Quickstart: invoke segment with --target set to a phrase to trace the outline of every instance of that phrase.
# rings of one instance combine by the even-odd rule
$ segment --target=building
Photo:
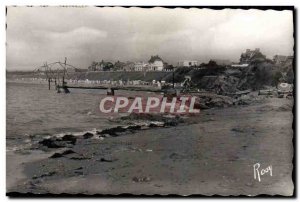
[[[152,55],[149,61],[147,62],[150,63],[150,64],[155,62],[156,60],[160,61],[164,61],[157,55],[153,56]]]
[[[240,59],[240,64],[248,64],[253,61],[262,61],[266,60],[266,56],[261,53],[259,48],[257,48],[253,50],[247,49],[246,48],[246,52],[242,53]]]
[[[163,60],[157,55],[155,56],[151,56],[150,60],[148,61],[149,65],[147,71],[163,71],[165,64]]]
[[[117,61],[116,63],[115,61],[114,67],[114,71],[119,71],[123,70],[125,65],[127,64],[123,62]]]
[[[91,71],[108,71],[112,70],[114,66],[113,63],[109,62],[105,62],[103,59],[101,62],[92,62],[91,66],[88,67],[88,70]]]
[[[287,56],[281,55],[275,55],[273,58],[274,63],[277,65],[279,65],[284,64],[287,59]]]
[[[134,71],[146,71],[148,66],[148,63],[142,62],[137,62],[135,63],[134,64]]]
[[[178,64],[179,67],[193,67],[198,66],[198,61],[185,60],[183,61],[179,61]]]
[[[173,65],[165,64],[164,65],[164,71],[175,71],[175,69]]]
[[[288,63],[292,64],[293,58],[293,56],[276,55],[275,55],[273,58],[273,62],[277,65],[283,65],[287,63]]]
[[[164,64],[162,60],[156,60],[152,63],[149,63],[148,70],[149,71],[163,71],[164,67]]]
[[[161,59],[158,55],[154,55],[156,56],[151,56],[150,60],[147,62],[122,62],[118,61],[114,63],[110,62],[106,62],[102,60],[101,62],[92,62],[92,63],[88,68],[89,71],[164,71],[168,66],[168,64]]]

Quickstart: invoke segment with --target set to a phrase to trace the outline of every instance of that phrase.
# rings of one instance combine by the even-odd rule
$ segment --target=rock
[[[101,159],[97,161],[104,162],[113,162],[117,160],[118,159],[111,159],[103,158],[99,158]]]
[[[124,125],[124,121],[127,125],[128,126],[119,126],[102,130],[103,131],[98,131],[95,133],[101,137],[110,137],[110,136],[114,137],[122,135],[125,135],[133,133],[138,130],[144,130],[153,127],[178,126],[177,125],[181,122],[183,122],[183,118],[179,116],[175,116],[169,117],[161,115],[143,114],[131,114],[131,115],[124,117],[119,118],[118,120],[120,120]]]
[[[204,109],[216,107],[227,107],[233,105],[233,98],[229,97],[230,96],[225,96],[212,93],[198,93],[200,94],[195,94],[199,97],[200,103],[200,109]]]
[[[249,105],[250,103],[250,101],[248,100],[243,100],[239,99],[233,103],[236,105]]]
[[[44,177],[48,177],[53,175],[57,173],[54,171],[50,172],[48,172],[39,176],[33,176],[32,179],[43,178]]]
[[[108,134],[103,134],[103,137],[107,137],[105,138],[112,137]]]
[[[60,158],[66,155],[75,153],[77,153],[72,150],[66,150],[61,153],[55,153],[51,156],[48,158]]]
[[[179,121],[176,119],[170,119],[166,121],[164,125],[167,126],[177,126]]]
[[[88,139],[93,137],[95,135],[89,132],[86,132],[83,136],[84,139]]]
[[[39,141],[39,145],[40,144],[49,148],[57,148],[68,147],[71,145],[69,144],[74,145],[76,142],[76,137],[72,135],[66,135],[61,138],[57,138],[55,137],[44,139],[41,141]]]
[[[218,97],[213,99],[209,102],[209,106],[210,105],[214,107],[227,107],[233,104],[233,102],[227,99],[222,98]]]
[[[141,128],[141,126],[137,125],[132,125],[125,127],[130,130],[140,130]]]
[[[128,116],[125,116],[120,118],[120,120],[125,121],[123,120],[129,121],[127,120],[132,121],[138,121],[136,120],[141,121],[164,121],[170,118],[165,117],[160,114],[156,114],[142,113],[132,113]]]
[[[61,145],[58,141],[51,139],[45,139],[39,142],[39,143],[43,145],[44,146],[48,147],[49,148],[61,148],[66,146],[62,144]]]
[[[235,132],[242,133],[246,131],[242,128],[233,128],[230,130]]]
[[[72,157],[69,159],[76,160],[81,160],[92,159],[89,157],[82,156],[78,156],[76,157]]]
[[[76,136],[72,135],[65,135],[62,137],[62,141],[70,141],[70,143],[74,145],[75,144],[77,139]]]
[[[149,129],[149,126],[147,125],[143,125],[142,127],[141,125],[141,130],[145,130]]]
[[[83,175],[83,172],[81,171],[74,171],[74,173],[79,175]]]
[[[120,126],[118,126],[113,128],[107,129],[105,129],[99,133],[102,135],[103,134],[107,134],[111,136],[118,136],[118,133],[123,132],[127,131],[126,130],[126,129]]]
[[[66,155],[75,153],[77,152],[73,152],[75,151],[68,149],[70,150],[64,150],[66,151],[62,152],[62,155]]]
[[[83,169],[83,167],[79,167],[75,169],[73,170],[79,170]]]
[[[48,158],[59,158],[64,156],[60,153],[54,153],[53,155]]]
[[[200,107],[200,109],[209,109],[211,107],[205,106],[207,105],[203,103],[199,103]]]
[[[152,121],[151,123],[150,121],[149,127],[164,127],[165,125],[165,123],[163,122],[156,121]]]
[[[246,95],[240,95],[242,96],[238,97],[234,103],[236,105],[248,105],[252,103],[253,101],[257,100],[257,96],[253,94],[250,94],[250,93]]]
[[[180,116],[169,115],[153,114],[142,114],[144,113],[137,114],[133,113],[128,116],[122,117],[117,120],[119,120],[123,123],[132,124],[131,126],[123,127],[124,128],[131,130],[142,130],[147,129],[150,127],[160,127],[171,126],[175,126],[182,122],[183,122],[183,118]]]

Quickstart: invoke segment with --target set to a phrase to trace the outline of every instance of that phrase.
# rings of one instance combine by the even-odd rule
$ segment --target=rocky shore
[[[288,99],[268,98],[249,105],[238,105],[227,108],[214,108],[203,111],[197,116],[189,117],[149,115],[133,115],[113,120],[115,126],[119,122],[119,126],[87,132],[79,135],[67,134],[57,137],[48,137],[39,141],[26,153],[21,154],[24,158],[34,151],[44,151],[43,158],[34,159],[23,164],[23,177],[7,188],[8,194],[21,193],[45,194],[50,193],[58,194],[62,193],[77,194],[119,194],[123,193],[138,194],[175,194],[186,195],[195,194],[210,195],[214,194],[223,195],[248,195],[267,194],[292,195],[293,191],[292,170],[293,145],[292,141],[293,135],[292,125],[293,117],[292,111],[293,101]],[[265,167],[272,164],[273,170],[273,176],[261,176],[263,181],[259,182],[253,178],[253,166],[256,162]]]

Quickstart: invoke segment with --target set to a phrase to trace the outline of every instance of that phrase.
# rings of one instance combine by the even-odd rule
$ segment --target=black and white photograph
[[[39,6],[11,5],[6,7],[5,43],[6,61],[5,75],[6,101],[6,196],[31,196],[56,195],[115,196],[124,194],[132,196],[236,196],[279,196],[290,197],[295,196],[295,99],[296,95],[295,52],[295,10],[293,6],[233,7],[127,6]]]

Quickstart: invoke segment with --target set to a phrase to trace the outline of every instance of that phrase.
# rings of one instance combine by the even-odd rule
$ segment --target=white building
[[[152,63],[138,62],[134,63],[134,71],[163,71],[164,67],[164,65],[162,61],[160,60],[156,60]]]
[[[198,65],[198,61],[195,61],[185,60],[183,61],[179,61],[178,64],[179,67],[188,67],[197,66]]]
[[[146,68],[148,64],[144,62],[136,62],[134,65],[134,71],[142,71],[146,70]]]
[[[152,63],[150,63],[149,67],[149,71],[163,71],[164,67],[164,65],[162,61],[160,60],[156,60]]]

